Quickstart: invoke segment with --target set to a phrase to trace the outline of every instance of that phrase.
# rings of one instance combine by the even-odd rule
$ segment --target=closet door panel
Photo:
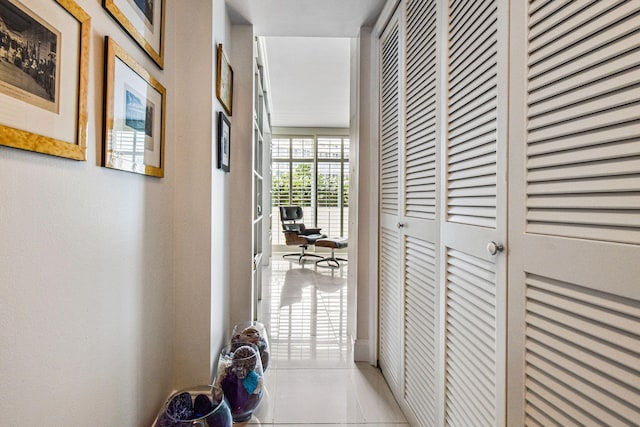
[[[379,49],[380,67],[380,80],[379,95],[380,103],[379,118],[380,152],[379,165],[380,186],[379,239],[379,346],[378,359],[379,365],[392,390],[397,394],[401,387],[403,352],[403,315],[402,256],[403,240],[398,227],[402,210],[402,173],[401,154],[402,120],[401,114],[402,96],[400,89],[402,83],[401,70],[401,53],[402,43],[399,22],[399,8],[380,37]]]
[[[515,255],[510,266],[510,316],[514,336],[523,336],[510,345],[510,390],[514,390],[510,421],[530,425],[636,425],[640,417],[640,306],[640,165],[640,68],[638,40],[640,33],[640,7],[636,2],[616,1],[558,5],[532,0],[514,13],[514,19],[525,21],[522,53],[512,67],[526,84],[514,84],[513,94],[522,106],[514,114],[512,131],[525,142],[524,147],[514,147],[512,181],[516,184],[512,193],[518,202],[512,216]]]
[[[437,395],[439,389],[438,360],[439,353],[437,349],[439,340],[438,303],[439,291],[437,287],[438,267],[439,215],[437,211],[439,200],[437,188],[439,184],[437,157],[440,151],[437,143],[440,132],[437,128],[438,120],[439,73],[438,68],[438,5],[436,0],[409,0],[404,3],[405,15],[405,69],[406,83],[404,88],[405,108],[404,168],[404,186],[400,188],[404,196],[404,207],[401,232],[404,237],[404,259],[405,273],[403,282],[405,287],[404,316],[404,385],[403,396],[407,405],[420,426],[435,426],[441,410]]]
[[[499,250],[506,240],[506,118],[507,46],[505,42],[507,1],[487,0],[471,3],[460,0],[449,0],[445,14],[447,21],[445,96],[446,108],[442,123],[446,130],[444,162],[442,243],[440,247],[442,258],[444,322],[444,414],[442,423],[451,426],[505,426],[506,397],[505,393],[506,291],[506,258]],[[488,249],[498,249],[492,254]]]

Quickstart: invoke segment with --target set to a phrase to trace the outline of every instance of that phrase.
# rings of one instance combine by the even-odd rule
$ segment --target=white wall
[[[371,116],[376,110],[372,107],[371,82],[372,78],[371,59],[371,28],[362,28],[356,46],[359,79],[356,79],[357,88],[357,118],[352,119],[356,128],[351,130],[358,135],[357,155],[358,159],[357,164],[358,198],[357,223],[358,227],[357,242],[357,320],[356,339],[354,349],[355,361],[367,361],[373,364],[377,362],[376,346],[377,300],[377,196],[377,150],[375,146],[376,141],[371,128]]]
[[[174,389],[209,381],[220,347],[229,334],[229,175],[215,169],[216,112],[222,110],[215,96],[215,48],[219,42],[231,47],[230,23],[224,0],[214,0],[213,4],[196,0],[166,1],[165,71],[160,70],[102,8],[99,0],[76,0],[92,17],[87,162],[77,162],[0,146],[0,426],[21,425],[21,420],[48,420],[55,425],[149,426],[165,398]],[[103,100],[103,36],[110,35],[167,88],[165,179],[152,178],[99,167]]]
[[[87,162],[78,162],[0,146],[0,426],[21,426],[26,421],[56,425],[149,426],[161,403],[172,388],[173,322],[174,193],[176,186],[174,80],[174,1],[167,2],[166,27],[166,70],[160,71],[102,8],[97,0],[79,0],[79,4],[92,16]],[[102,123],[103,49],[105,35],[109,35],[167,87],[166,157],[165,178],[159,179],[99,167]]]
[[[174,366],[175,370],[174,385],[178,389],[192,385],[209,383],[214,377],[218,355],[230,331],[229,315],[230,283],[229,228],[230,218],[229,199],[230,175],[217,168],[217,116],[222,107],[215,95],[217,44],[222,43],[228,55],[231,45],[231,27],[224,0],[216,0],[212,3],[195,0],[181,0],[181,7],[176,9],[175,55],[176,71],[175,88],[176,100],[176,146],[181,148],[176,152],[175,233],[175,305]]]
[[[211,260],[211,326],[210,330],[212,347],[211,358],[212,367],[217,361],[218,355],[225,340],[229,338],[231,330],[229,305],[231,288],[230,269],[230,250],[231,234],[228,227],[232,219],[230,206],[231,194],[231,176],[217,168],[217,118],[218,112],[223,111],[223,107],[215,96],[216,56],[214,53],[213,62],[214,66],[211,81],[215,83],[212,87],[214,103],[213,152],[212,168],[213,170],[210,202],[211,208],[212,233],[211,238],[212,243]],[[214,0],[213,7],[214,48],[217,49],[217,44],[222,43],[229,56],[232,45],[231,26],[225,0]],[[230,56],[229,61],[233,64],[234,59]],[[213,371],[211,377],[216,376]],[[233,122],[233,117],[228,118]]]
[[[229,220],[230,230],[229,249],[230,259],[230,317],[232,324],[250,321],[253,317],[251,304],[252,298],[252,286],[251,277],[253,260],[252,255],[252,186],[253,174],[252,153],[254,93],[254,34],[252,25],[233,25],[232,30],[233,45],[227,51],[231,56],[230,61],[234,71],[233,102],[233,116],[231,117],[230,182],[231,195],[228,206],[234,216]]]

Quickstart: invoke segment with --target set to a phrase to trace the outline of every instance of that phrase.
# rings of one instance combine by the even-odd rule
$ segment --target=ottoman
[[[340,249],[348,247],[348,242],[346,238],[323,238],[315,241],[315,247],[325,247],[331,249],[331,256],[322,259],[315,262],[317,265],[336,268],[340,266],[339,261],[343,261],[347,262],[347,259],[335,257],[335,249]],[[322,265],[323,262],[326,262],[326,265]]]

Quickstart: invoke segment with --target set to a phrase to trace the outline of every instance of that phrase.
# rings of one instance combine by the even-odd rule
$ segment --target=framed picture
[[[166,90],[157,80],[110,38],[106,36],[104,132],[102,166],[157,177],[164,177],[164,143]]]
[[[219,112],[218,121],[218,162],[216,166],[226,172],[230,172],[230,142],[231,126],[229,121],[223,112]]]
[[[217,50],[217,62],[216,95],[228,115],[232,116],[233,84],[233,71],[224,52],[222,44],[219,44]]]
[[[86,160],[87,104],[90,38],[90,16],[72,0],[43,1],[39,0],[0,0],[0,106],[0,145],[78,160]]]
[[[162,70],[164,65],[164,34],[165,0],[103,0],[103,6],[112,16],[147,53]]]

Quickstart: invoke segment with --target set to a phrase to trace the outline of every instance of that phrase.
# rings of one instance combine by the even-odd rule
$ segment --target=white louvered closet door
[[[506,228],[507,66],[507,37],[508,4],[506,0],[480,0],[471,3],[465,0],[449,0],[445,9],[447,36],[445,41],[446,111],[442,126],[446,129],[444,163],[442,253],[444,325],[443,351],[444,387],[444,417],[436,424],[462,427],[475,426],[504,426],[506,418],[505,374],[506,328],[506,256],[497,251],[492,255],[489,251],[505,244]]]
[[[403,283],[405,288],[404,309],[405,314],[404,379],[403,398],[419,426],[435,426],[438,412],[437,383],[440,378],[437,362],[439,329],[438,316],[438,261],[439,229],[437,211],[437,142],[437,106],[438,82],[437,15],[438,9],[436,0],[408,0],[403,5],[405,12],[405,51],[404,70],[406,78],[405,92],[404,185],[401,189],[404,193],[404,207],[401,221],[404,225],[401,230],[404,237],[403,261],[405,269]]]
[[[401,281],[402,270],[401,257],[402,239],[399,231],[400,213],[402,203],[400,190],[402,174],[400,160],[400,144],[402,121],[400,110],[402,103],[402,96],[400,89],[402,82],[400,63],[402,42],[399,28],[399,9],[388,24],[381,36],[379,45],[380,81],[379,95],[380,103],[379,119],[380,151],[380,213],[379,254],[380,252],[379,293],[379,365],[393,391],[397,394],[401,383],[403,338],[402,328],[403,316],[403,291]]]
[[[510,336],[519,338],[509,342],[509,425],[579,425],[638,426],[640,418],[640,1],[610,1],[594,2],[532,1],[515,4],[512,13],[512,38],[522,42],[515,45],[511,65],[514,74],[511,93],[512,104],[522,107],[512,111],[511,139],[524,142],[512,147],[510,180],[514,208],[510,215],[511,246],[509,292]]]

